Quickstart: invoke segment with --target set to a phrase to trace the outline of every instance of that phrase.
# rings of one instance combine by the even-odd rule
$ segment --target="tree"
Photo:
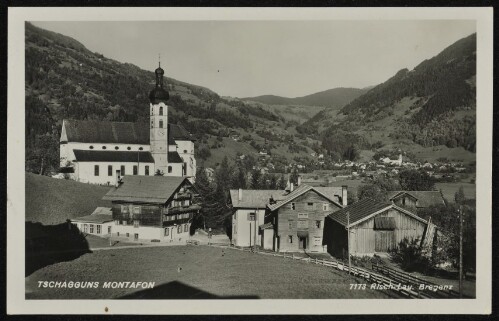
[[[251,177],[250,188],[253,189],[260,189],[261,183],[261,175],[262,177],[260,170],[256,169],[253,169],[251,173]]]
[[[26,149],[26,166],[30,171],[38,173],[40,175],[47,175],[51,172],[57,171],[60,162],[57,139],[56,136],[50,133],[36,135],[34,145]]]
[[[380,201],[387,201],[387,192],[400,189],[400,187],[394,180],[381,177],[374,178],[369,184],[360,185],[358,188],[357,193],[359,200],[366,198],[371,198]]]
[[[429,191],[434,190],[435,186],[435,182],[434,178],[424,171],[414,170],[405,170],[400,172],[399,177],[399,184],[403,190],[412,191]]]
[[[289,179],[290,181],[290,183],[293,183],[296,187],[298,183],[298,181],[299,174],[296,167],[294,167]]]
[[[463,186],[460,186],[459,190],[456,192],[454,197],[456,204],[463,205],[465,204],[466,200],[464,192]]]
[[[245,171],[242,167],[243,166],[239,166],[237,171],[234,176],[232,186],[237,189],[241,188],[242,189],[246,189],[247,187],[247,179]]]
[[[279,189],[284,190],[286,187],[286,180],[284,174],[282,174],[277,184],[277,189]]]

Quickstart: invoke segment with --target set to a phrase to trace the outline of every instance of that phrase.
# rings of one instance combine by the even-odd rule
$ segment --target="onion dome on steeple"
[[[159,61],[159,67],[155,70],[156,80],[156,85],[154,89],[149,93],[149,98],[151,103],[156,104],[160,102],[166,102],[169,98],[169,93],[163,87],[163,79],[164,71],[161,67]]]

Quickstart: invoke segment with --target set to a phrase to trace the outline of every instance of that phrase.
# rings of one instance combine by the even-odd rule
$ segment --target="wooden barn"
[[[332,213],[328,215],[325,221],[324,234],[324,241],[327,245],[328,252],[335,257],[342,258],[348,256],[348,243],[347,224],[350,231],[350,253],[355,256],[372,255],[375,253],[383,253],[397,247],[400,242],[405,238],[422,240],[428,225],[427,221],[419,217],[415,214],[390,202],[380,202],[368,198],[352,204],[338,211]],[[349,219],[346,217],[349,212]]]

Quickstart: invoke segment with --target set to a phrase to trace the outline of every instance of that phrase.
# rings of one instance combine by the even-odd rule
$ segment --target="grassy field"
[[[349,290],[350,283],[365,283],[360,279],[350,277],[343,272],[322,266],[275,257],[228,249],[215,248],[206,246],[172,246],[166,247],[134,248],[96,251],[82,256],[72,261],[59,263],[44,267],[26,278],[26,299],[94,299],[117,298],[170,299],[233,298],[288,299],[312,298],[316,299],[337,298],[390,298],[387,292],[372,290]],[[38,281],[92,281],[101,283],[98,288],[83,289],[53,288],[38,288]],[[106,281],[156,282],[153,289],[106,289],[101,286]]]
[[[30,173],[26,173],[26,200],[25,221],[39,222],[43,224],[56,224],[64,222],[69,218],[73,218],[91,214],[97,206],[102,206],[111,207],[111,202],[102,200],[102,198],[111,188],[94,185],[86,184],[68,180],[55,179],[50,177],[37,175]]]

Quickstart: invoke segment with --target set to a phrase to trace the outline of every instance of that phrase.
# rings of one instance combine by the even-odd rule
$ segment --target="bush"
[[[400,267],[405,271],[412,272],[416,271],[426,273],[432,268],[432,264],[430,260],[422,254],[420,245],[420,239],[415,239],[409,240],[405,237],[399,244],[398,248],[391,250],[390,253],[393,261],[400,264]]]

